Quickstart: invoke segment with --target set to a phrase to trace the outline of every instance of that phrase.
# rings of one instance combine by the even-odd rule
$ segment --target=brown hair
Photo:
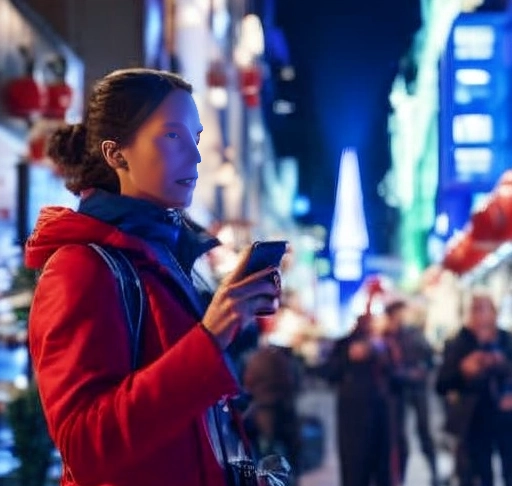
[[[192,94],[192,86],[179,75],[165,71],[141,68],[132,68],[114,71],[97,81],[90,96],[83,122],[75,125],[64,125],[56,130],[49,139],[47,152],[66,181],[66,187],[77,196],[84,189],[99,188],[115,193],[119,193],[119,182],[116,172],[106,163],[101,150],[101,143],[105,140],[115,141],[121,148],[130,142],[141,125],[157,108],[168,94],[175,89],[183,89]]]

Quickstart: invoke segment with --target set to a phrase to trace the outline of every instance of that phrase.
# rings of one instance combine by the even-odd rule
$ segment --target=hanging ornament
[[[228,101],[227,84],[228,86],[228,75],[225,63],[221,61],[212,61],[208,69],[206,75],[206,81],[208,88],[208,98],[212,106],[218,109],[222,109],[226,108]]]
[[[447,244],[445,255],[442,262],[444,268],[461,275],[471,270],[482,261],[489,252],[489,248],[480,244],[472,238],[470,229],[466,228],[465,230],[451,239]]]
[[[47,101],[47,93],[45,87],[37,82],[34,77],[34,59],[32,54],[26,46],[20,46],[19,49],[20,54],[23,58],[24,66],[24,76],[10,80],[6,85],[4,91],[4,98],[6,109],[11,116],[24,118],[31,121],[42,113]]]
[[[44,160],[45,156],[46,148],[46,139],[43,134],[39,134],[38,136],[31,139],[30,138],[28,146],[29,152],[29,161],[32,163],[38,163]]]
[[[241,67],[239,73],[239,79],[240,89],[245,105],[250,108],[259,106],[260,102],[260,92],[262,84],[262,77],[261,70],[258,65],[254,64]]]
[[[471,228],[472,236],[476,241],[496,246],[512,238],[512,171],[507,171],[502,175],[495,188],[483,206],[472,214],[471,218],[472,230]]]
[[[47,84],[47,91],[48,97],[46,106],[44,110],[44,116],[48,118],[64,120],[67,111],[71,104],[73,92],[71,87],[65,81],[67,69],[67,62],[64,56],[58,55],[56,57],[48,62],[46,66],[53,78],[51,82]]]
[[[206,81],[209,88],[226,88],[228,80],[225,64],[219,61],[211,62],[206,74]]]
[[[381,276],[377,275],[369,275],[364,281],[363,286],[366,293],[366,298],[364,314],[369,315],[375,313],[375,303],[378,297],[382,297],[386,291],[386,287]]]
[[[50,119],[41,117],[32,124],[28,134],[28,149],[27,158],[29,163],[34,164],[38,164],[42,163],[51,165],[53,164],[47,156],[47,145],[49,138],[61,124],[61,121],[57,119]]]

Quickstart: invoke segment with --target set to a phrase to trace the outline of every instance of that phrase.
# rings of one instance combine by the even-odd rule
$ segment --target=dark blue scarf
[[[161,263],[168,266],[169,256],[167,252],[171,252],[187,275],[189,275],[195,260],[202,254],[219,244],[218,240],[208,233],[179,210],[162,208],[148,201],[111,193],[97,188],[92,194],[81,200],[77,211],[112,225],[129,234],[134,235],[144,240],[152,247]]]

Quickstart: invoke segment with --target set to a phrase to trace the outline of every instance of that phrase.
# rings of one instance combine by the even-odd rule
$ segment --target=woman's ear
[[[121,152],[118,147],[117,143],[110,140],[106,140],[101,143],[101,150],[104,157],[108,165],[114,169],[121,169],[125,170],[128,169],[128,165]]]

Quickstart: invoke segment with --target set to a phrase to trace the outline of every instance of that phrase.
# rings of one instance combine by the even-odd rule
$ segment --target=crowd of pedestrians
[[[479,289],[473,289],[466,295],[458,330],[445,341],[441,350],[435,350],[425,336],[423,322],[412,319],[412,306],[407,297],[391,300],[380,314],[365,312],[358,316],[351,331],[334,342],[327,357],[313,373],[320,376],[336,394],[336,449],[338,456],[340,486],[401,486],[406,484],[411,435],[409,414],[413,414],[413,429],[429,472],[430,486],[512,486],[512,333],[499,327],[497,320],[497,307],[490,294]],[[247,363],[244,379],[257,404],[248,422],[253,439],[266,453],[271,452],[270,444],[277,438],[282,447],[279,451],[289,456],[299,472],[301,451],[300,422],[295,404],[301,386],[300,375],[294,374],[293,359],[285,350],[261,341]],[[439,471],[441,452],[451,454],[453,469],[449,476]],[[439,401],[442,417],[441,424],[433,423],[432,397]],[[285,375],[279,378],[280,369]]]
[[[244,355],[239,371],[249,398],[249,404],[245,412],[245,425],[255,448],[262,456],[278,452],[288,457],[296,473],[296,484],[300,482],[304,442],[301,436],[301,418],[296,402],[305,385],[302,380],[310,372],[325,383],[335,394],[336,451],[338,456],[340,486],[512,486],[512,332],[499,327],[496,303],[487,291],[472,289],[464,296],[459,327],[437,348],[426,338],[424,320],[419,319],[412,300],[405,296],[388,301],[380,314],[367,310],[357,317],[351,331],[331,343],[327,356],[313,369],[301,363],[291,348],[269,342],[267,334],[255,332],[252,347]],[[415,434],[429,473],[430,485],[406,484],[411,432]],[[450,453],[452,472],[439,471],[440,459]],[[434,421],[433,397],[438,402],[437,413],[441,412],[441,421]]]
[[[323,375],[336,389],[337,448],[342,486],[400,486],[405,484],[409,448],[406,416],[409,410],[415,414],[415,431],[430,473],[431,485],[470,486],[493,486],[499,473],[503,486],[512,486],[512,334],[498,326],[496,305],[489,293],[474,289],[466,296],[460,330],[445,341],[442,352],[437,355],[425,337],[421,323],[407,321],[410,308],[406,299],[397,299],[387,305],[382,315],[366,313],[358,317],[352,331],[336,342],[323,368]],[[438,469],[439,437],[447,437],[454,467],[452,476],[441,478]],[[442,402],[443,420],[441,434],[434,434],[430,406],[432,394]],[[500,468],[496,471],[493,467],[495,457],[499,458]]]
[[[433,351],[418,326],[407,326],[405,319],[407,307],[405,300],[396,300],[387,305],[383,316],[377,316],[367,313],[359,317],[353,331],[336,343],[324,366],[326,378],[337,388],[337,435],[340,471],[343,486],[360,486],[374,484],[378,486],[396,486],[404,483],[409,449],[406,430],[406,411],[409,406],[415,411],[418,433],[423,451],[430,467],[432,485],[439,484],[434,442],[429,421],[428,380],[434,366]]]

